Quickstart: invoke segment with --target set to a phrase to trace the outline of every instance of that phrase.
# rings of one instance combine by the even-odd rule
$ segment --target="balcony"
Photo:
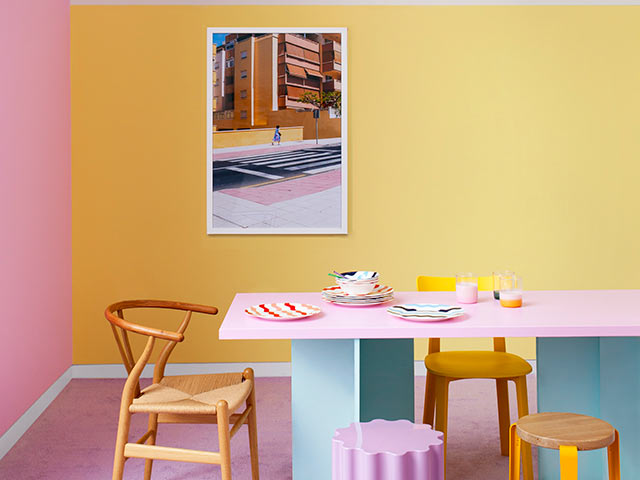
[[[327,92],[336,91],[341,91],[341,81],[338,79],[333,79],[323,82],[323,91]]]
[[[297,100],[286,95],[283,95],[278,97],[278,105],[279,109],[290,109],[301,110],[314,109],[313,105],[297,101]]]
[[[323,56],[324,56],[333,52],[337,53],[341,53],[341,44],[337,42],[333,41],[329,41],[329,42],[323,44],[322,46],[322,50]]]
[[[331,76],[335,78],[340,78],[341,74],[341,64],[334,61],[326,62],[322,63],[322,68],[321,72],[325,75]]]
[[[279,39],[279,43],[287,43],[295,45],[315,52],[319,52],[320,45],[316,42],[293,34],[281,34]]]

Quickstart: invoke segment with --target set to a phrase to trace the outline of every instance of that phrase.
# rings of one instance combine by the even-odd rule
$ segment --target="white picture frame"
[[[207,183],[207,234],[344,234],[348,234],[347,174],[347,28],[325,28],[230,28],[208,27],[207,32]],[[318,109],[307,103],[298,102],[298,98],[320,99],[322,91],[330,98],[341,98],[339,108]],[[311,97],[299,97],[310,91]]]

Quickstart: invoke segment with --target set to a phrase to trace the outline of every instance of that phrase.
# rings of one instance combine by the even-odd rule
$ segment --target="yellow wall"
[[[217,341],[217,330],[236,291],[316,291],[330,282],[326,272],[359,267],[380,270],[383,280],[399,290],[413,290],[417,274],[446,275],[469,270],[485,274],[508,267],[522,274],[529,289],[639,288],[640,279],[637,247],[640,243],[638,113],[640,109],[640,9],[633,7],[465,7],[421,7],[73,6],[72,13],[73,227],[74,363],[117,362],[118,355],[102,312],[107,303],[126,298],[166,298],[219,305],[219,317],[193,320],[186,343],[175,350],[175,361],[282,361],[290,358],[287,341]],[[205,210],[206,26],[344,26],[349,28],[349,236],[206,236]],[[517,351],[531,356],[531,342]]]

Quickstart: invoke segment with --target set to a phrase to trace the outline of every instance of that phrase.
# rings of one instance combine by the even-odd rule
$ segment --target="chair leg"
[[[432,372],[427,372],[425,387],[425,395],[423,415],[423,424],[428,424],[433,427],[436,398],[435,383],[435,376]]]
[[[251,461],[252,480],[259,480],[258,442],[257,418],[255,394],[255,382],[246,403],[247,407],[251,407],[251,411],[248,418],[248,428],[249,442]],[[254,374],[253,370],[248,368],[244,372],[244,378],[254,380]]]
[[[518,413],[519,419],[529,414],[528,405],[527,385],[525,376],[522,376],[515,379],[517,397]],[[531,445],[526,442],[521,442],[522,444],[521,448],[523,467],[523,476],[524,480],[533,480],[533,473],[532,452]]]
[[[118,427],[115,451],[114,456],[114,463],[112,476],[112,480],[122,480],[125,461],[124,450],[128,439],[131,415],[128,409],[128,405],[121,405]]]
[[[607,447],[608,459],[608,466],[609,480],[620,480],[620,469],[619,446],[619,434],[617,430],[615,432],[615,439],[613,443]]]
[[[450,379],[446,377],[435,376],[435,389],[436,405],[435,426],[435,430],[439,431],[443,433],[444,449],[445,477],[446,479],[446,462],[447,440],[448,400],[448,390]]]
[[[222,480],[231,480],[230,440],[229,419],[228,403],[224,400],[219,400],[216,405],[216,411],[218,428],[219,448],[221,460],[221,466]]]
[[[559,446],[560,462],[560,476],[561,480],[578,480],[578,467],[577,446]]]
[[[509,436],[510,414],[509,408],[508,381],[505,379],[496,379],[497,407],[498,405],[498,417],[500,440],[500,445],[501,455],[505,456],[509,455]]]
[[[156,441],[157,432],[158,424],[158,414],[149,414],[148,429],[153,432],[150,436],[148,440],[148,444],[155,445]],[[151,476],[153,461],[152,459],[146,459],[145,464],[144,480],[150,480]]]
[[[521,440],[517,433],[516,428],[516,424],[512,424],[510,428],[509,433],[509,480],[519,480],[520,474],[520,460]]]

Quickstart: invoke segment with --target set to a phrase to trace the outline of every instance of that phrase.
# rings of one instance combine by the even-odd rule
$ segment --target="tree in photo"
[[[302,94],[299,99],[300,102],[310,104],[314,107],[314,113],[316,132],[316,144],[318,144],[318,128],[319,112],[322,110],[326,110],[333,109],[339,117],[341,114],[341,92],[337,91],[324,92],[316,93],[307,91]]]

